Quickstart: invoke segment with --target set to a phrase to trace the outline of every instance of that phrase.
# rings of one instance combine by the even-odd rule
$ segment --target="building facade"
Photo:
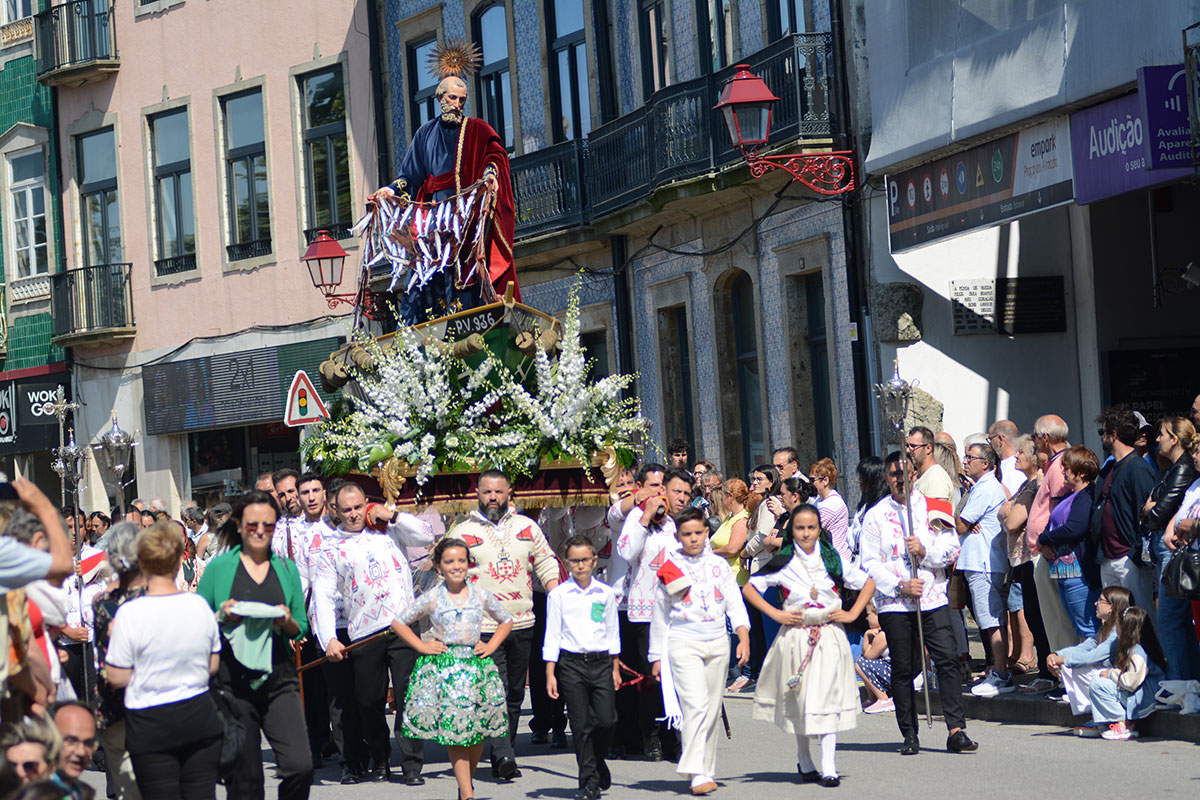
[[[753,180],[713,106],[736,64],[748,63],[778,94],[769,148],[786,152],[849,149],[843,105],[839,7],[820,0],[491,0],[437,3],[426,0],[388,0],[383,4],[389,136],[397,164],[417,126],[438,113],[425,61],[438,40],[465,38],[481,45],[483,66],[472,84],[469,112],[488,120],[510,148],[517,210],[517,267],[525,302],[551,314],[561,313],[578,284],[584,341],[600,375],[618,371],[638,374],[637,391],[659,448],[678,436],[691,442],[693,459],[709,459],[729,476],[742,476],[779,446],[796,445],[805,468],[823,455],[852,467],[858,461],[861,430],[867,423],[855,387],[865,379],[863,351],[854,338],[862,304],[850,258],[844,205],[772,174]]]
[[[1008,417],[1028,431],[1039,414],[1057,413],[1069,423],[1073,439],[1100,449],[1093,420],[1104,406],[1115,402],[1140,410],[1149,419],[1187,411],[1200,386],[1184,365],[1195,363],[1199,342],[1192,316],[1197,296],[1182,277],[1197,255],[1191,224],[1200,204],[1190,157],[1177,148],[1180,134],[1186,139],[1187,113],[1181,30],[1200,20],[1200,3],[1134,4],[1111,2],[1021,3],[944,3],[910,0],[887,4],[865,3],[860,35],[869,69],[860,115],[868,185],[864,195],[870,253],[872,323],[879,362],[920,383],[917,419],[962,439]]]
[[[0,304],[0,468],[10,478],[19,475],[35,481],[54,498],[59,496],[58,480],[50,468],[49,447],[58,445],[58,418],[46,411],[45,395],[54,395],[60,385],[71,395],[63,351],[51,341],[51,279],[64,268],[64,248],[62,235],[54,89],[40,85],[36,78],[35,15],[40,9],[36,0],[13,0],[0,7],[0,267],[4,289]]]
[[[174,509],[182,499],[206,499],[231,485],[251,484],[258,471],[298,465],[298,432],[281,424],[284,395],[296,369],[314,370],[350,333],[345,305],[335,311],[313,286],[301,257],[318,231],[327,230],[355,257],[356,243],[347,232],[379,178],[376,85],[372,80],[373,4],[347,0],[291,2],[285,15],[271,3],[238,3],[231,0],[120,0],[113,4],[74,0],[39,14],[38,80],[57,90],[62,209],[65,271],[54,277],[52,339],[71,352],[80,438],[92,440],[107,430],[113,411],[124,429],[140,431],[134,493],[167,498]],[[93,465],[87,505],[101,509],[113,495]]]

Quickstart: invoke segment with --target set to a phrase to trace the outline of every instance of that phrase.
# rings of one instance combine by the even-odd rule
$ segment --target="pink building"
[[[80,437],[93,440],[105,430],[114,408],[124,429],[141,431],[134,496],[169,498],[170,504],[220,490],[226,481],[252,483],[258,471],[298,465],[298,432],[278,424],[286,388],[297,369],[315,369],[350,331],[346,305],[330,310],[300,259],[317,230],[329,230],[348,251],[345,291],[354,291],[357,243],[346,238],[368,195],[380,182],[376,90],[371,71],[371,3],[363,0],[294,0],[288,3],[217,0],[75,0],[48,11],[38,33],[38,80],[57,86],[67,272],[54,277],[54,342],[73,348]],[[106,503],[98,472],[91,482],[89,506],[101,509]]]

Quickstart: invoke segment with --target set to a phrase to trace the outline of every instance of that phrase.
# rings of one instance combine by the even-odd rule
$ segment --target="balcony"
[[[105,78],[118,70],[120,62],[116,45],[112,3],[107,0],[70,0],[38,13],[34,18],[34,34],[36,42],[36,79],[44,85],[74,87]]]
[[[741,154],[730,145],[723,120],[714,108],[721,87],[735,72],[733,65],[715,74],[668,86],[654,94],[643,106],[596,129],[584,140],[574,140],[512,159],[511,170],[517,212],[516,239],[521,240],[589,223],[636,205],[666,185],[732,169],[741,164]],[[833,58],[830,33],[788,35],[742,61],[764,79],[781,100],[775,104],[767,151],[798,140],[820,149],[828,149],[834,132],[830,98]]]
[[[82,347],[105,345],[131,339],[135,334],[130,277],[131,263],[116,263],[69,270],[51,276],[52,317],[51,340],[60,347]]]

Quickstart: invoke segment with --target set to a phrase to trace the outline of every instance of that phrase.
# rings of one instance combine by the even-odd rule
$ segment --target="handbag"
[[[242,750],[246,735],[246,726],[240,706],[232,692],[213,681],[210,685],[210,695],[213,699],[217,714],[223,730],[219,761],[219,776],[224,777],[230,773],[237,762]]]
[[[1172,554],[1165,567],[1162,579],[1163,585],[1168,595],[1180,599],[1195,600],[1200,599],[1200,552],[1189,546],[1179,550]]]

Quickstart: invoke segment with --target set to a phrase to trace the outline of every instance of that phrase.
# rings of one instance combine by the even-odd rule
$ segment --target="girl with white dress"
[[[856,727],[860,704],[850,646],[842,625],[858,618],[874,592],[874,582],[860,569],[851,564],[823,538],[817,507],[806,503],[793,508],[789,521],[794,555],[787,565],[775,573],[754,575],[742,591],[748,603],[784,626],[767,654],[755,693],[753,718],[772,722],[797,738],[798,769],[803,782],[818,782],[830,788],[841,784],[835,765],[836,733]],[[762,592],[775,585],[785,597],[782,608],[776,608],[762,598]],[[859,589],[859,596],[850,610],[843,610],[841,588]],[[821,762],[819,771],[810,754],[809,738],[820,738]]]

